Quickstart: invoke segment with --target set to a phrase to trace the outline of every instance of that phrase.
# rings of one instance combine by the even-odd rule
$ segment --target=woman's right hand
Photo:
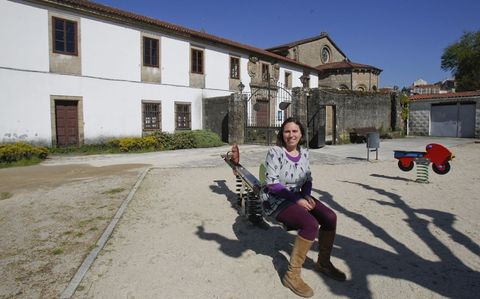
[[[302,198],[300,199],[296,202],[296,203],[301,206],[305,208],[308,212],[309,211],[313,209],[313,206],[308,202],[309,201],[303,198]]]

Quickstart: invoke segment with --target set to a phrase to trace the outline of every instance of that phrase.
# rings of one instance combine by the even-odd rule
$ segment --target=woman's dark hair
[[[299,126],[300,130],[302,136],[297,146],[298,147],[305,144],[306,143],[305,136],[305,129],[304,127],[298,119],[293,117],[289,117],[283,122],[279,131],[277,135],[276,145],[279,146],[285,147],[286,145],[283,138],[284,128],[286,124],[290,123],[294,123]]]

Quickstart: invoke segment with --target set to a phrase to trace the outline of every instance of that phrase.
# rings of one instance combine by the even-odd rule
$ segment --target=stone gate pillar
[[[229,100],[228,107],[228,141],[230,145],[234,143],[239,144],[244,144],[245,140],[245,135],[246,113],[246,101],[244,101],[241,94],[236,93],[232,93]]]
[[[306,128],[307,125],[307,103],[308,97],[310,90],[309,88],[294,88],[292,91],[292,116],[297,118]]]

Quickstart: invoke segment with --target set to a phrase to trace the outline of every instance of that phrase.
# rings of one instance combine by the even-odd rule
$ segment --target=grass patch
[[[74,235],[77,237],[81,237],[85,234],[82,232],[78,232]]]
[[[28,159],[21,159],[17,161],[11,162],[0,162],[0,168],[19,167],[36,165],[42,162],[44,160],[43,159],[36,157],[32,157]]]
[[[1,192],[0,195],[0,200],[5,200],[10,198],[14,195],[12,193],[8,192]]]
[[[107,144],[93,144],[83,145],[79,147],[64,147],[50,148],[49,151],[52,154],[62,154],[69,155],[67,154],[83,155],[106,154],[123,153],[118,149],[113,147]]]
[[[110,195],[122,192],[126,189],[124,188],[113,188],[115,189],[111,189],[102,193],[103,194],[108,194]]]
[[[52,252],[53,255],[58,255],[63,253],[64,252],[62,248],[55,248]]]
[[[121,153],[142,153],[156,151],[196,148],[215,147],[224,145],[219,136],[211,131],[205,130],[194,130],[174,133],[159,132],[155,132],[151,135],[142,137],[134,137],[114,138],[98,144],[88,144],[77,147],[67,147],[49,148],[49,154],[74,155],[112,154]]]
[[[87,220],[83,220],[79,222],[79,226],[82,227],[86,226],[87,225],[93,221],[95,219],[89,219]]]

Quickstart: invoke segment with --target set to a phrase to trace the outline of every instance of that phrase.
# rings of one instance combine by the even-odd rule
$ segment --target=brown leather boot
[[[300,275],[301,269],[304,262],[307,254],[313,242],[305,239],[300,236],[297,236],[291,255],[290,260],[287,271],[284,276],[282,280],[283,285],[289,288],[296,294],[303,297],[312,297],[314,293],[312,289],[303,281]]]
[[[318,240],[319,242],[319,253],[317,262],[315,265],[316,270],[335,280],[340,281],[345,281],[347,276],[343,272],[338,269],[331,263],[330,258],[332,250],[335,237],[335,230],[327,231],[319,230]]]

